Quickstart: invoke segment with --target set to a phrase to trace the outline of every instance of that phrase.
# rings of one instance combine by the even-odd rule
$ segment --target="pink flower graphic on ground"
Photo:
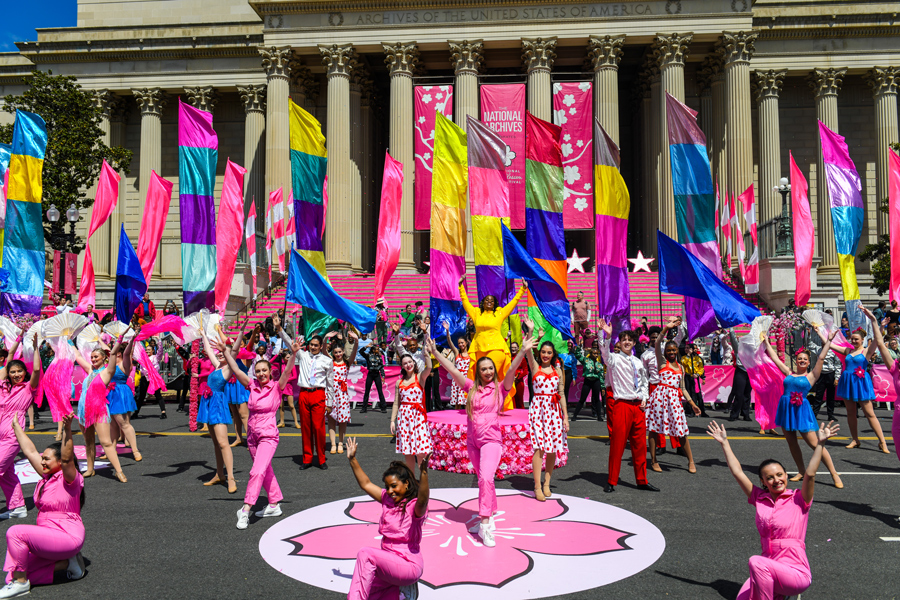
[[[534,564],[527,552],[566,556],[578,556],[628,550],[625,540],[634,534],[601,525],[578,521],[550,520],[565,514],[568,509],[561,500],[551,499],[541,504],[526,494],[498,495],[498,510],[495,514],[496,532],[496,548],[485,548],[479,538],[466,530],[477,520],[478,499],[468,500],[459,506],[433,499],[429,502],[429,512],[424,524],[421,546],[425,567],[421,581],[433,588],[465,583],[499,587],[528,573]],[[295,546],[291,555],[336,559],[355,559],[359,548],[365,546],[381,547],[378,525],[383,509],[377,501],[348,502],[346,514],[361,522],[319,528],[285,540]]]

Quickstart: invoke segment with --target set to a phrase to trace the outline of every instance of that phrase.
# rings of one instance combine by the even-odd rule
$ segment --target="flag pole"
[[[664,323],[663,322],[663,315],[662,298],[661,285],[659,285],[659,279],[658,281],[659,304],[660,320],[660,326],[662,327]]]

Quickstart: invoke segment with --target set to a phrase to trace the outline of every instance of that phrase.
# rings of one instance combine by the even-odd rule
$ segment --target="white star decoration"
[[[632,272],[636,273],[642,271],[651,272],[649,265],[656,259],[652,257],[647,258],[643,256],[642,252],[639,250],[637,258],[632,259],[632,258],[626,259],[633,264],[633,270]]]
[[[590,259],[587,257],[580,257],[577,252],[577,249],[573,248],[572,256],[567,259],[567,273],[578,272],[585,273],[583,263]]]

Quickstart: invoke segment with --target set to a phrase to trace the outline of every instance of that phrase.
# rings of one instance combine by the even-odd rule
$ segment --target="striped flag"
[[[267,202],[266,219],[266,229],[267,233],[266,242],[266,254],[268,269],[268,279],[271,286],[272,279],[272,212],[271,201]]]
[[[744,272],[744,285],[746,293],[758,293],[759,289],[759,257],[755,203],[754,188],[752,183],[740,196],[741,204],[743,208],[745,220],[747,224],[753,245],[752,251],[745,267]]]
[[[11,154],[12,146],[8,144],[0,144],[0,267],[2,267],[4,233],[7,204],[8,170]]]
[[[244,184],[246,169],[228,159],[226,166],[219,206],[217,229],[217,269],[215,285],[215,306],[220,312],[224,313],[230,295],[238,254],[242,239]]]
[[[271,229],[273,258],[272,263],[277,258],[280,273],[285,273],[284,256],[285,251],[284,244],[284,215],[283,188],[279,188],[269,194],[269,214],[270,216],[268,224]]]
[[[251,203],[247,217],[244,232],[252,280],[252,293],[254,297],[257,295],[257,272],[256,249],[256,212],[255,197],[253,197]]]

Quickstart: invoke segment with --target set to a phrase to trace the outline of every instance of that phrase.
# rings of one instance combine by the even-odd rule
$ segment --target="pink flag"
[[[265,247],[267,260],[269,286],[272,282],[272,216],[271,193],[270,194],[270,200],[267,205],[266,216],[266,243]]]
[[[288,200],[285,207],[284,214],[284,231],[285,239],[284,243],[285,251],[289,252],[292,245],[295,241],[296,233],[296,222],[294,216],[294,203],[293,190],[290,190]]]
[[[173,183],[162,178],[155,171],[151,171],[151,176],[148,188],[143,218],[140,231],[137,252],[145,280],[149,285],[157,257],[169,210],[173,187]]]
[[[247,217],[244,233],[248,253],[252,283],[252,293],[254,297],[257,295],[257,281],[256,242],[256,213],[255,198],[253,196]]]
[[[270,259],[270,264],[277,257],[280,272],[285,273],[284,262],[284,214],[283,191],[281,187],[269,194],[268,228],[271,232],[271,243],[270,248],[275,256]]]
[[[581,82],[559,82],[552,85],[553,122],[561,127],[561,148],[564,172],[563,218],[565,230],[592,228],[595,224],[593,181],[593,113],[592,106],[593,98],[591,82]]]
[[[744,263],[745,251],[743,235],[738,217],[736,213],[736,198],[734,194],[729,194],[731,225],[734,229],[734,236],[738,251],[738,261],[739,271],[743,279],[745,276],[745,270]]]
[[[324,234],[325,229],[327,212],[328,206],[328,194],[327,190],[328,186],[328,179],[326,174],[323,184],[323,213],[321,225],[321,230]]]
[[[753,183],[740,195],[741,206],[742,205],[746,222],[750,233],[753,248],[744,270],[744,284],[746,293],[758,293],[759,289],[759,258],[756,217],[754,189]]]
[[[793,156],[789,152],[790,160],[790,177],[792,210],[793,220],[792,229],[795,263],[796,288],[795,293],[795,304],[799,307],[805,306],[809,301],[811,294],[810,274],[814,249],[814,228],[808,196],[808,184],[802,172],[794,161]]]
[[[889,295],[889,299],[900,301],[900,157],[893,150],[888,150],[889,160],[889,220],[890,242],[890,259],[891,269]]]
[[[374,297],[375,303],[382,299],[386,286],[398,264],[401,245],[401,220],[400,216],[402,195],[403,165],[394,159],[386,151],[379,222],[375,271]]]
[[[731,207],[728,194],[726,192],[726,196],[722,204],[721,219],[722,237],[726,255],[726,264],[727,272],[730,277],[732,266],[731,226],[730,213]],[[717,186],[717,195],[718,193],[718,184]]]
[[[226,166],[216,228],[216,258],[217,268],[215,284],[215,308],[224,313],[229,297],[237,260],[237,256],[243,237],[243,197],[245,169],[228,159]]]
[[[454,103],[452,85],[435,86],[434,85],[414,86],[414,133],[413,137],[414,163],[414,201],[414,230],[430,230],[434,141],[437,112],[452,120]]]
[[[88,304],[95,305],[96,299],[95,277],[90,247],[88,242],[92,234],[107,220],[117,204],[120,176],[104,159],[101,171],[94,203],[92,207],[91,222],[86,240],[85,255],[79,294],[78,307],[84,310]]]

